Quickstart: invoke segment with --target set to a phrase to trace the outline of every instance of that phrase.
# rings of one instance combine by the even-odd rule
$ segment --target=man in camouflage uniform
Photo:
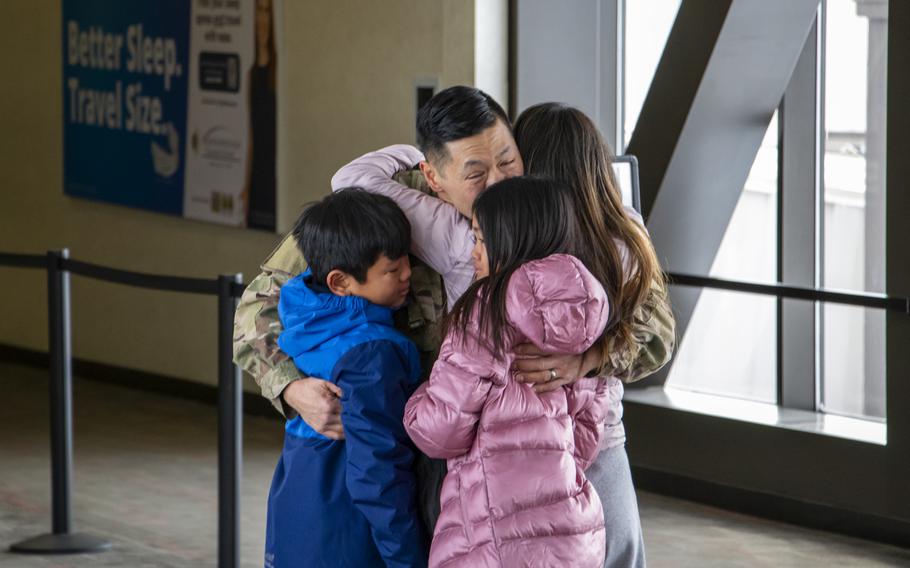
[[[263,263],[261,272],[245,290],[235,316],[234,361],[257,381],[264,396],[288,419],[299,415],[315,430],[332,439],[344,439],[340,418],[339,389],[332,383],[302,376],[292,361],[277,347],[277,338],[282,329],[277,309],[281,286],[294,276],[304,271],[307,266],[290,233]],[[675,325],[665,287],[655,281],[645,302],[636,313],[632,329],[637,342],[630,350],[610,352],[609,361],[599,373],[615,376],[626,382],[633,382],[657,371],[670,359],[675,343]],[[429,373],[441,340],[440,329],[447,302],[441,277],[422,262],[412,259],[411,300],[406,309],[399,312],[398,327],[415,341],[422,354],[425,376]],[[573,381],[588,371],[581,356],[550,355],[523,361],[522,376],[539,391],[551,390]],[[438,509],[439,468],[424,462],[418,464],[418,482],[424,482],[419,489],[425,524],[432,530]],[[395,179],[404,185],[433,194],[420,171],[408,170],[397,173]],[[491,175],[487,180],[487,185],[509,175],[521,175],[520,169],[499,176]],[[558,369],[557,379],[552,379],[551,369]]]

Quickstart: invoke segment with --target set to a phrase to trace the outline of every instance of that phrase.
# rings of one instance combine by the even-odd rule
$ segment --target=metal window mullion
[[[616,37],[614,58],[616,62],[615,84],[614,88],[615,96],[615,108],[616,126],[614,135],[616,139],[614,150],[616,155],[625,154],[627,144],[625,136],[626,78],[626,0],[615,0],[616,26],[617,33]]]
[[[622,120],[621,114],[623,94],[621,90],[623,82],[622,42],[624,25],[623,18],[623,0],[606,0],[597,4],[599,23],[597,37],[598,44],[596,65],[600,74],[596,102],[598,109],[597,124],[616,155],[623,153]]]
[[[816,252],[815,283],[816,287],[825,287],[824,271],[825,236],[825,163],[824,159],[826,134],[825,125],[825,95],[827,24],[827,0],[820,0],[817,21],[816,90],[816,146],[815,165],[817,182],[815,186],[816,203],[815,208],[815,246]],[[816,388],[815,409],[823,412],[824,398],[824,353],[825,305],[818,302],[815,306],[815,356],[816,360],[814,376]]]
[[[865,291],[885,292],[885,227],[882,221],[885,217],[885,128],[886,116],[888,8],[887,4],[868,0],[857,0],[857,13],[868,20],[868,45],[866,87],[866,149],[865,228],[864,232],[865,260]],[[864,389],[863,415],[880,417],[885,415],[885,313],[866,310],[864,314]]]
[[[812,287],[816,286],[817,253],[816,248],[817,208],[819,125],[817,120],[818,62],[818,18],[809,31],[804,49],[798,60],[780,108],[780,187],[779,278],[782,283]],[[778,304],[779,323],[778,404],[783,407],[814,411],[817,407],[816,358],[816,304],[781,298]]]
[[[557,3],[546,0],[517,0],[512,3],[514,26],[514,94],[516,115],[531,105],[548,101],[560,101],[579,108],[593,119],[615,152],[619,154],[622,144],[620,115],[621,97],[618,91],[623,68],[619,58],[622,26],[622,0],[585,0],[567,3]]]

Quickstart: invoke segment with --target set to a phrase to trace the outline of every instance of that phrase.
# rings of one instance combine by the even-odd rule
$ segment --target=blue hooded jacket
[[[419,383],[420,366],[417,346],[393,328],[393,310],[354,296],[339,297],[314,284],[310,270],[283,285],[279,302],[279,315],[284,328],[277,343],[304,374],[336,383],[343,391],[341,402],[345,441],[333,441],[314,431],[300,417],[287,421],[284,448],[276,470],[269,496],[265,563],[266,567],[301,566],[426,566],[427,555],[416,509],[416,487],[413,467],[414,451],[402,423],[405,404]]]

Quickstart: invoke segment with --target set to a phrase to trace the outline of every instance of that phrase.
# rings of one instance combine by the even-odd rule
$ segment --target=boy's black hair
[[[418,145],[426,157],[431,160],[448,158],[446,143],[475,135],[495,124],[499,119],[510,129],[508,117],[502,107],[491,97],[479,89],[466,86],[453,86],[437,93],[417,112],[417,139]]]
[[[394,261],[408,253],[410,246],[410,224],[402,210],[388,197],[368,193],[360,188],[345,188],[307,206],[295,224],[292,233],[317,282],[325,286],[328,274],[335,269],[348,273],[361,283],[366,281],[367,271],[383,254]]]

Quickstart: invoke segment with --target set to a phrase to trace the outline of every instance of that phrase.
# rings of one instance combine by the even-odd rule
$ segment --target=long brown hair
[[[527,173],[552,177],[568,184],[577,215],[579,234],[578,256],[606,289],[611,308],[610,320],[602,338],[602,365],[608,358],[607,346],[614,350],[625,350],[633,345],[632,324],[634,311],[645,301],[653,280],[661,288],[666,287],[666,278],[660,267],[654,248],[644,229],[625,212],[612,169],[613,154],[590,118],[577,109],[558,103],[542,103],[526,109],[515,122],[514,133]],[[629,256],[625,266],[619,243],[625,246]]]
[[[569,189],[562,183],[548,178],[514,177],[496,183],[481,193],[474,202],[473,212],[482,233],[489,263],[489,276],[477,280],[460,298],[445,321],[444,334],[451,329],[466,330],[473,313],[477,311],[478,339],[484,343],[499,357],[504,354],[508,323],[506,307],[506,294],[511,276],[522,264],[558,253],[574,254],[577,248],[575,215]],[[462,343],[467,335],[461,335]]]

